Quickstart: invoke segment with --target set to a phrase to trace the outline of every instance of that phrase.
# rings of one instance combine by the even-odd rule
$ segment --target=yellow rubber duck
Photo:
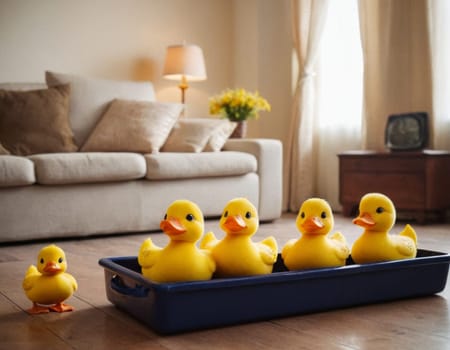
[[[42,248],[38,255],[37,266],[31,265],[26,272],[22,285],[26,295],[33,303],[33,307],[27,311],[31,314],[46,313],[50,311],[62,312],[74,310],[72,306],[62,303],[67,299],[76,291],[78,287],[75,278],[71,275],[65,272],[67,268],[67,263],[64,251],[60,248],[53,244]]]
[[[259,226],[259,220],[257,211],[253,204],[246,198],[235,198],[227,203],[220,220],[220,227],[226,234],[222,240],[218,240],[212,232],[206,234],[200,245],[203,248],[211,250],[214,259],[217,265],[216,276],[221,277],[233,277],[268,274],[271,273],[278,254],[278,250],[277,243],[274,237],[269,237],[259,242],[253,242],[251,238],[256,232]]]
[[[334,219],[331,207],[325,199],[317,198],[310,198],[303,202],[296,219],[296,225],[302,236],[298,239],[289,240],[282,249],[282,256],[285,266],[290,270],[294,270],[344,266],[350,253],[345,237],[340,232],[336,232],[332,235],[328,235],[332,229],[334,224]]]
[[[386,195],[379,193],[368,193],[362,197],[359,206],[359,216],[354,219],[352,223],[364,227],[364,233],[353,243],[351,254],[354,262],[359,263],[366,263],[395,260],[399,259],[414,258],[417,252],[417,237],[413,228],[408,224],[400,234],[396,235],[390,235],[389,232],[396,220],[396,211],[393,203]]]
[[[215,269],[215,263],[208,251],[200,249],[196,246],[196,242],[200,239],[204,231],[204,220],[202,212],[196,204],[188,200],[175,200],[168,208],[164,218],[160,224],[160,228],[169,236],[170,240],[166,247],[162,248],[154,244],[150,238],[144,241],[140,248],[138,256],[138,262],[142,269],[142,274],[153,281],[158,282],[174,282],[208,280],[211,279]]]

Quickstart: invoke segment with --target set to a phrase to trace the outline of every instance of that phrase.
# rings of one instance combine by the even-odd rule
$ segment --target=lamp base
[[[188,85],[186,77],[183,75],[181,79],[181,81],[179,85],[177,86],[180,88],[181,92],[181,103],[185,104],[185,90],[188,89],[189,85]]]

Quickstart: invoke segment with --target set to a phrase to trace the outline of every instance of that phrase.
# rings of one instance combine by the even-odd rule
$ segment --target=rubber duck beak
[[[307,218],[301,225],[301,226],[306,232],[313,233],[323,228],[324,226],[323,222],[317,217],[313,217],[311,218]]]
[[[239,215],[235,216],[229,216],[226,220],[224,224],[225,227],[230,231],[236,233],[246,228],[247,226],[245,223],[244,219]]]
[[[45,273],[50,274],[55,274],[61,271],[61,267],[57,264],[54,262],[48,262],[45,266],[43,270]]]
[[[353,221],[354,224],[367,228],[371,227],[375,225],[375,222],[372,217],[369,213],[362,213],[362,214],[355,218]]]
[[[179,220],[175,218],[168,218],[170,219],[163,220],[161,221],[160,226],[161,230],[162,230],[167,234],[170,236],[175,236],[186,232],[186,230]]]

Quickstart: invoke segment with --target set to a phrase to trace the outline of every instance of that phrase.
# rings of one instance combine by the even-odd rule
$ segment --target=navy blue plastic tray
[[[446,286],[450,260],[449,254],[419,249],[417,258],[397,261],[358,265],[353,263],[350,258],[347,265],[343,267],[296,271],[288,271],[279,256],[273,272],[269,275],[249,277],[215,279],[199,282],[155,283],[142,276],[136,257],[113,257],[100,259],[99,264],[104,267],[107,299],[112,303],[146,324],[158,333],[169,334],[195,330],[270,319],[398,299],[424,296],[441,292]]]

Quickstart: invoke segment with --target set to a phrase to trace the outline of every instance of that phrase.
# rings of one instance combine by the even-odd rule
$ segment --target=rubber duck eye
[[[303,211],[300,216],[301,216],[302,219],[305,218],[305,214]]]
[[[228,215],[228,211],[224,211],[226,212],[222,215],[225,217],[229,216]]]
[[[44,259],[42,257],[40,260],[41,265],[42,264],[44,264]]]
[[[383,207],[379,207],[376,209],[376,213],[380,214],[384,212],[384,208]]]
[[[186,220],[191,221],[195,220],[194,219],[194,216],[191,214],[187,214],[186,216]]]
[[[327,216],[325,212],[322,212],[321,214],[321,218],[324,219],[327,217]]]
[[[62,263],[63,262],[63,258],[61,256],[58,260],[59,263]]]
[[[252,216],[250,212],[246,212],[245,217],[248,219],[250,219]]]
[[[167,214],[164,215],[164,220],[167,220]]]

